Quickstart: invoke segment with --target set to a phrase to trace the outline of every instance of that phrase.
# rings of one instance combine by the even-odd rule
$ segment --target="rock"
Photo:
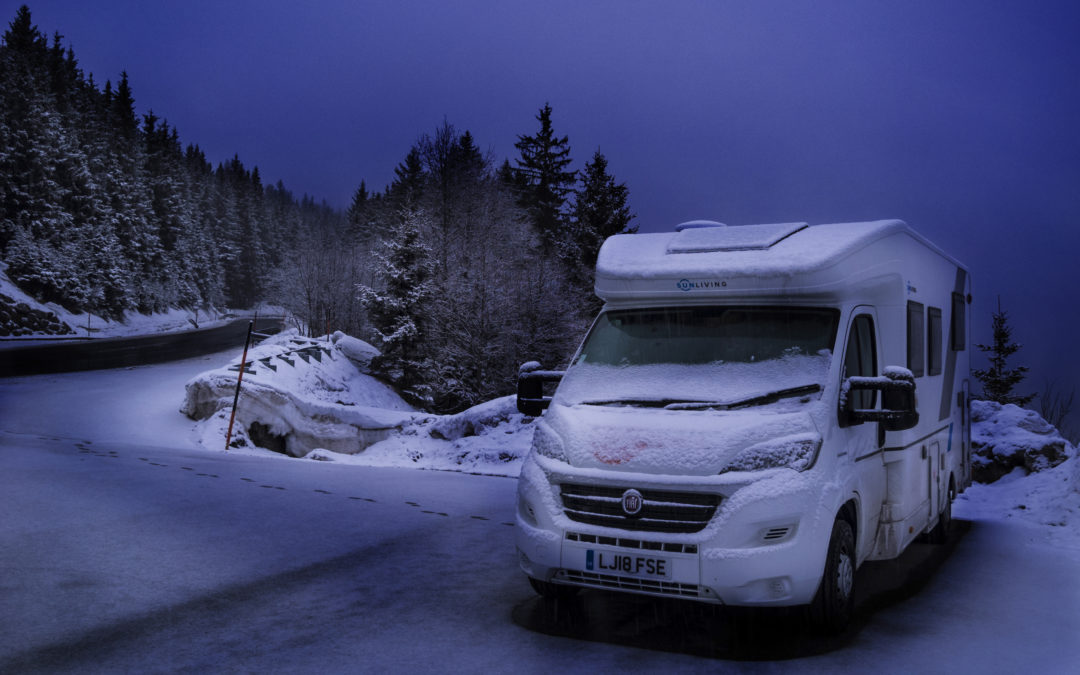
[[[1066,460],[1074,450],[1055,428],[1034,411],[1024,409],[1012,404],[1003,405],[986,401],[972,401],[971,408],[972,420],[973,480],[982,483],[992,483],[1021,466],[1028,473],[1043,471],[1057,466]]]
[[[26,302],[16,302],[6,295],[0,294],[0,336],[19,336],[37,334],[54,334],[58,335],[73,334],[73,330],[59,319],[54,313],[30,307]]]

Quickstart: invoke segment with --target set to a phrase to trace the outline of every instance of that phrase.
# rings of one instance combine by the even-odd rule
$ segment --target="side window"
[[[951,326],[950,332],[951,336],[951,349],[954,351],[963,351],[966,347],[966,336],[965,332],[966,320],[966,305],[964,296],[960,293],[952,293],[952,303]]]
[[[942,348],[943,344],[942,333],[942,310],[934,307],[927,308],[928,329],[928,358],[927,363],[929,375],[937,375],[942,373]]]
[[[909,301],[907,307],[907,366],[916,378],[924,375],[924,352],[926,341],[924,327],[924,307],[920,302]]]
[[[863,314],[856,317],[851,326],[845,356],[843,377],[862,376],[873,376],[877,375],[876,346],[872,316]],[[860,409],[872,409],[876,407],[877,391],[861,391],[855,393],[853,401],[854,407]]]

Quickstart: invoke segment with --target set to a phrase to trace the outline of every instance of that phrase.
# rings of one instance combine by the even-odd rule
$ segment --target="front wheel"
[[[821,584],[810,606],[810,620],[815,627],[827,633],[833,634],[841,632],[846,628],[852,616],[855,569],[855,547],[853,531],[850,524],[845,520],[839,518],[834,522]]]

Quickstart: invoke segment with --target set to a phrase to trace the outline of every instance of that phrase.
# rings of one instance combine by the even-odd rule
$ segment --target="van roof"
[[[642,292],[652,296],[671,284],[655,285],[652,281],[677,280],[681,289],[700,280],[724,280],[723,287],[714,290],[727,294],[739,288],[760,290],[769,277],[790,290],[802,284],[792,277],[801,277],[807,282],[822,283],[821,272],[833,277],[845,269],[837,264],[875,243],[898,234],[908,235],[927,249],[959,267],[964,267],[898,219],[808,226],[805,222],[731,226],[722,225],[686,227],[672,232],[610,236],[599,252],[596,271],[596,290],[601,297],[627,296]],[[710,290],[712,281],[703,281],[694,288]],[[866,256],[860,256],[861,265],[867,264]],[[883,250],[881,258],[891,257]]]
[[[789,223],[691,228],[676,232],[610,236],[600,250],[597,263],[597,276],[622,279],[669,278],[674,275],[787,276],[814,271],[832,266],[853,253],[891,234],[905,232],[957,265],[961,265],[899,220],[827,224],[809,226],[805,223]]]

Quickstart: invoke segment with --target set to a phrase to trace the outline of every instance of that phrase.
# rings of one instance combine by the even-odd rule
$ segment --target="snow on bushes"
[[[1076,455],[1076,449],[1068,444],[1056,429],[1035,412],[1015,405],[976,400],[971,402],[973,464],[972,468],[974,481],[982,483],[992,483],[1020,468],[1026,473],[1038,472],[1058,466],[1071,456]]]
[[[508,396],[486,402],[454,415],[434,416],[392,434],[385,440],[375,444],[359,454],[342,459],[350,463],[377,466],[393,466],[454,471],[517,477],[530,446],[532,435],[531,419],[517,412],[515,396]]]

